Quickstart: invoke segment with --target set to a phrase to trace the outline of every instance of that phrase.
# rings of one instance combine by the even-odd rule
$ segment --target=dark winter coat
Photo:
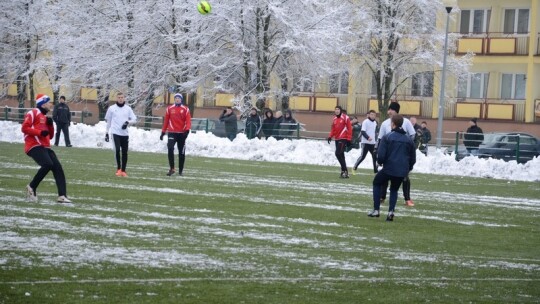
[[[423,134],[422,132],[422,128],[420,125],[416,124],[414,124],[413,127],[415,131],[415,135],[414,140],[415,147],[417,147],[420,145]]]
[[[225,130],[228,135],[236,135],[237,133],[237,118],[234,112],[233,112],[227,116],[225,112],[220,115],[219,120],[224,123],[225,127]]]
[[[351,144],[350,148],[347,148],[347,151],[349,151],[354,148],[355,149],[359,149],[360,147],[360,140],[362,124],[358,123],[352,124],[352,133]]]
[[[421,142],[422,144],[426,144],[430,142],[431,140],[431,133],[429,129],[427,128],[421,128],[422,135],[421,138]]]
[[[248,139],[252,139],[258,136],[259,133],[261,129],[261,119],[259,115],[255,114],[256,115],[249,115],[246,120],[245,132]]]
[[[416,162],[416,150],[413,142],[402,128],[396,128],[382,138],[378,146],[377,153],[377,161],[380,165],[384,165],[382,171],[388,175],[398,177],[406,177],[413,168],[413,167]]]
[[[466,148],[478,148],[481,143],[483,142],[484,138],[482,129],[480,128],[476,125],[475,125],[468,128],[465,135],[464,136],[464,140],[463,142]]]
[[[279,125],[279,133],[280,137],[285,138],[289,138],[293,137],[294,132],[297,128],[297,123],[295,119],[293,118],[292,113],[290,110],[286,110]]]
[[[272,130],[273,134],[274,135],[272,136],[278,140],[284,139],[283,138],[280,134],[281,124],[283,121],[284,117],[282,115],[281,117],[275,118],[275,125],[274,123]]]
[[[71,121],[71,113],[69,107],[66,103],[60,102],[54,106],[53,113],[52,117],[55,123],[59,124],[63,124],[70,123]]]
[[[274,132],[273,133],[274,126],[276,122],[276,119],[274,118],[272,110],[269,110],[265,111],[265,119],[263,120],[262,127],[262,131],[264,134],[266,138],[273,136]]]

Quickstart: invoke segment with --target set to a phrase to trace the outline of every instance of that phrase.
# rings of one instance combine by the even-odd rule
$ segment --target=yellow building
[[[445,91],[445,118],[468,118],[475,117],[483,119],[532,123],[540,120],[540,78],[540,22],[538,13],[540,0],[456,0],[448,2],[459,8],[452,11],[449,27],[449,35],[457,36],[456,55],[458,56],[471,52],[475,54],[468,76],[460,80],[447,76]],[[335,75],[338,86],[333,85],[332,79],[321,79],[311,88],[295,95],[291,100],[290,107],[297,110],[328,111],[338,104],[347,109],[349,113],[365,113],[370,109],[378,110],[373,83],[373,77],[369,69],[356,66],[353,62],[346,80],[342,75]],[[441,73],[439,67],[436,71],[419,73],[404,82],[397,91],[393,99],[400,102],[403,114],[421,116],[427,118],[437,118],[441,87],[440,86]],[[444,30],[446,23],[446,12],[442,10],[437,19],[437,26]],[[400,81],[398,71],[395,81]]]
[[[454,109],[448,109],[444,116],[457,117],[478,117],[486,119],[497,119],[531,123],[540,118],[535,116],[535,110],[540,102],[540,69],[539,18],[539,0],[462,0],[457,2],[460,10],[454,20],[450,25],[450,32],[460,34],[457,47],[457,53],[473,52],[475,55],[468,79],[460,81],[455,89],[456,102]],[[447,86],[447,90],[452,90],[452,86]],[[435,108],[434,117],[438,116]]]

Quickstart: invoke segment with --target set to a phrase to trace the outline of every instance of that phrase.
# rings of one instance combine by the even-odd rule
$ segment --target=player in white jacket
[[[109,143],[109,133],[112,133],[117,165],[116,177],[117,176],[127,177],[126,168],[128,157],[128,144],[129,140],[128,125],[135,123],[137,118],[130,106],[125,106],[125,97],[123,93],[117,93],[117,100],[116,104],[109,107],[106,113],[105,118],[107,123],[105,141]]]

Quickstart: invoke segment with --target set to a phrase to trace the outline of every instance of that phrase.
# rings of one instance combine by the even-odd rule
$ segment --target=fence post
[[[209,121],[207,117],[206,122],[205,129],[205,133],[208,133],[209,129]]]
[[[458,157],[458,153],[459,139],[459,132],[456,132],[455,147],[455,158],[457,161]]]
[[[6,115],[4,115],[6,122],[8,120],[8,116],[9,110],[8,112],[8,108],[7,105],[4,109],[4,114]]]
[[[84,116],[84,111],[81,111],[81,123],[84,124],[84,118],[85,114]]]
[[[297,139],[300,139],[300,125],[298,122],[296,125],[297,137]]]
[[[520,136],[518,133],[517,138],[516,155],[516,160],[519,164],[520,152]]]

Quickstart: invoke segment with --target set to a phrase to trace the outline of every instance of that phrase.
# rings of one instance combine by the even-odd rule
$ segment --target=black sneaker
[[[179,176],[183,176],[183,173],[181,172],[178,173]]]
[[[170,176],[174,174],[175,173],[175,169],[170,169],[167,174],[167,176]]]
[[[393,221],[394,215],[394,213],[392,212],[388,214],[386,220],[387,221]]]
[[[348,172],[346,171],[342,171],[340,175],[340,178],[349,178]]]
[[[73,147],[71,146],[73,145],[70,144],[66,145],[66,147]]]

